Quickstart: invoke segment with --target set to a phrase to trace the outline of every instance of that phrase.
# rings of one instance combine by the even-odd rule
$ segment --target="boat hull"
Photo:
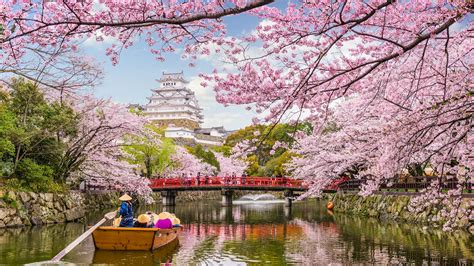
[[[104,226],[96,229],[93,233],[93,239],[96,249],[103,250],[152,250],[160,248],[172,243],[178,239],[178,234],[181,229],[179,227],[171,229],[145,228],[128,228],[120,227]]]

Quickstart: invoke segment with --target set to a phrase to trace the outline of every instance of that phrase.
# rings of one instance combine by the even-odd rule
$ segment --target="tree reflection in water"
[[[446,234],[436,230],[423,231],[419,226],[405,224],[385,223],[372,219],[362,218],[327,212],[323,203],[314,201],[295,203],[290,211],[280,204],[252,205],[248,204],[222,208],[218,202],[207,201],[198,203],[189,203],[176,206],[175,212],[184,224],[184,229],[180,237],[180,243],[163,250],[151,252],[128,252],[94,251],[93,242],[89,239],[65,258],[66,261],[78,263],[100,263],[138,265],[151,265],[171,261],[177,265],[198,264],[224,264],[228,263],[251,264],[285,264],[299,263],[311,265],[338,264],[394,264],[403,263],[428,264],[435,261],[441,264],[470,264],[474,262],[473,237],[466,233]],[[26,228],[0,230],[0,262],[5,263],[24,263],[49,259],[71,241],[83,232],[85,225],[75,223],[71,224]],[[139,208],[138,213],[144,212],[148,210],[161,211],[161,206]],[[92,216],[88,223],[93,224],[100,216]]]

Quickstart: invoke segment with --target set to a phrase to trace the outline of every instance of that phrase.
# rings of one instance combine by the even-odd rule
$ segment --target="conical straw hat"
[[[175,217],[175,218],[172,219],[173,225],[179,225],[180,223],[180,219],[179,219]]]
[[[158,215],[158,219],[168,219],[166,218],[172,219],[172,215],[168,212],[163,212],[159,214]]]
[[[133,199],[127,194],[122,195],[119,199],[121,201],[129,201]]]
[[[151,218],[149,217],[151,216],[144,214],[140,214],[142,215],[139,215],[137,219],[139,223],[140,223],[144,224],[149,222]]]

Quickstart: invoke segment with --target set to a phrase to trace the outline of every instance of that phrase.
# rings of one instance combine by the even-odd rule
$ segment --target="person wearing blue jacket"
[[[133,218],[133,209],[131,201],[133,199],[127,194],[125,194],[118,199],[122,201],[121,205],[119,209],[119,214],[121,215],[121,219],[119,227],[133,227],[134,223]]]

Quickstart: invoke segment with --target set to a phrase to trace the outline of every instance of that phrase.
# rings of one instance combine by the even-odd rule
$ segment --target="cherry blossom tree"
[[[172,156],[172,161],[174,161],[174,165],[170,166],[168,171],[165,175],[172,178],[181,177],[183,173],[187,176],[189,174],[195,176],[198,172],[202,175],[212,175],[217,170],[212,166],[200,160],[193,155],[188,152],[184,147],[180,146],[176,146],[176,152]]]
[[[57,90],[61,92],[59,96],[87,88],[91,88],[97,85],[102,78],[103,74],[102,70],[93,59],[79,54],[74,50],[68,47],[63,48],[45,47],[35,44],[30,44],[25,48],[25,55],[14,60],[4,60],[0,65],[0,82],[10,85],[11,79],[14,76],[21,77],[31,81],[36,85],[43,88],[46,92],[51,89]]]
[[[314,126],[314,134],[300,139],[303,157],[296,164],[306,166],[297,176],[306,173],[315,193],[324,182],[320,174],[309,175],[315,169],[323,169],[322,173],[333,175],[354,164],[363,163],[365,175],[373,177],[362,193],[374,191],[384,179],[392,178],[411,162],[428,162],[434,166],[439,176],[467,170],[464,175],[458,175],[457,180],[472,180],[474,131],[473,122],[474,106],[472,85],[473,47],[472,35],[474,6],[472,1],[401,1],[385,0],[363,1],[290,1],[286,9],[270,6],[271,1],[176,1],[154,2],[105,0],[101,5],[94,5],[93,1],[28,1],[2,0],[0,7],[0,23],[3,29],[0,55],[3,61],[11,62],[24,56],[27,43],[56,47],[75,47],[76,41],[91,38],[101,41],[110,37],[118,40],[120,45],[113,45],[105,51],[116,64],[121,50],[134,44],[138,37],[144,36],[157,60],[163,60],[163,53],[174,51],[176,46],[184,46],[183,58],[194,60],[200,55],[217,54],[232,65],[232,70],[216,69],[212,74],[201,75],[205,80],[203,87],[212,82],[216,84],[217,100],[224,104],[254,104],[256,112],[265,114],[264,121],[279,122],[291,111],[302,110],[295,118],[298,122],[304,109],[309,113],[308,119]],[[240,38],[227,36],[222,16],[244,13],[260,18],[261,23],[254,31]],[[346,118],[334,112],[334,105],[342,101],[349,101],[351,106],[345,106]],[[329,122],[334,122],[339,129],[334,134],[323,134]]]
[[[363,194],[373,192],[384,179],[392,178],[411,162],[429,162],[437,168],[437,172],[441,177],[450,171],[456,173],[459,168],[473,169],[473,146],[470,140],[473,134],[472,65],[472,4],[467,2],[407,2],[385,1],[355,2],[321,2],[291,2],[285,11],[269,7],[263,7],[252,12],[264,20],[254,33],[240,40],[224,39],[221,53],[238,68],[238,72],[225,74],[220,71],[203,77],[217,83],[217,99],[224,104],[256,104],[256,112],[266,113],[265,121],[279,122],[291,109],[310,110],[309,120],[315,127],[315,133],[307,139],[301,138],[301,153],[308,156],[296,160],[300,167],[296,175],[309,179],[314,193],[327,183],[329,177],[362,163],[366,167],[364,174],[373,177],[363,190]],[[331,117],[336,102],[352,99],[352,106],[346,107],[346,117]],[[333,118],[342,129],[338,132],[330,135],[321,134]],[[448,171],[449,163],[457,162],[457,167]]]
[[[364,179],[360,195],[367,196],[378,190],[381,184],[391,185],[398,177],[402,169],[413,163],[429,164],[436,169],[436,174],[439,178],[433,182],[427,189],[421,191],[421,195],[412,198],[409,207],[414,213],[419,213],[428,208],[440,209],[436,219],[444,221],[443,228],[447,230],[461,226],[472,213],[471,209],[462,204],[462,192],[466,182],[473,179],[472,164],[472,154],[469,150],[469,138],[462,136],[463,132],[453,131],[448,128],[433,128],[433,132],[426,132],[426,138],[420,138],[417,145],[407,145],[408,139],[417,134],[421,127],[432,125],[433,121],[427,119],[417,120],[421,117],[413,117],[398,111],[396,107],[383,115],[377,114],[377,110],[388,107],[374,104],[369,106],[358,96],[332,107],[326,118],[333,124],[322,131],[314,131],[312,135],[300,134],[297,145],[292,151],[302,156],[295,158],[290,166],[294,169],[294,177],[305,179],[310,185],[310,190],[307,195],[317,195],[336,177],[350,173],[355,173],[355,177]],[[457,182],[456,188],[447,192],[441,192],[441,182],[454,178]],[[438,134],[434,141],[429,134]],[[458,143],[452,146],[446,145],[453,141]]]
[[[101,185],[107,187],[111,186],[118,190],[135,192],[146,197],[151,191],[148,185],[149,181],[144,177],[139,176],[135,171],[138,166],[129,164],[125,159],[126,154],[122,151],[125,136],[132,134],[138,134],[146,122],[144,118],[130,112],[125,106],[111,102],[110,100],[99,100],[90,95],[78,96],[74,99],[69,99],[76,111],[80,116],[80,121],[77,136],[67,141],[67,148],[61,162],[61,167],[65,176],[73,179],[77,178],[88,181],[92,184]]]
[[[230,176],[234,172],[237,176],[241,176],[243,174],[247,167],[247,163],[240,159],[236,158],[232,156],[228,157],[226,157],[221,153],[219,153],[215,152],[216,159],[218,160],[220,168],[220,173],[219,171],[218,176]]]
[[[157,59],[163,60],[162,52],[169,52],[175,50],[174,44],[185,44],[187,53],[195,50],[195,44],[206,42],[216,36],[223,36],[226,30],[220,18],[228,15],[242,13],[272,2],[274,0],[260,0],[246,1],[238,0],[222,1],[218,0],[208,1],[197,0],[189,1],[126,1],[110,0],[97,2],[92,0],[79,1],[57,0],[50,1],[34,0],[23,1],[9,0],[2,0],[0,6],[0,24],[3,37],[0,41],[3,60],[14,61],[23,56],[29,43],[35,43],[41,46],[66,47],[77,48],[76,39],[94,38],[97,42],[109,38],[118,40],[121,45],[113,45],[106,50],[114,63],[118,63],[118,56],[121,50],[134,44],[138,37],[144,37],[151,48],[151,52],[156,55]]]

